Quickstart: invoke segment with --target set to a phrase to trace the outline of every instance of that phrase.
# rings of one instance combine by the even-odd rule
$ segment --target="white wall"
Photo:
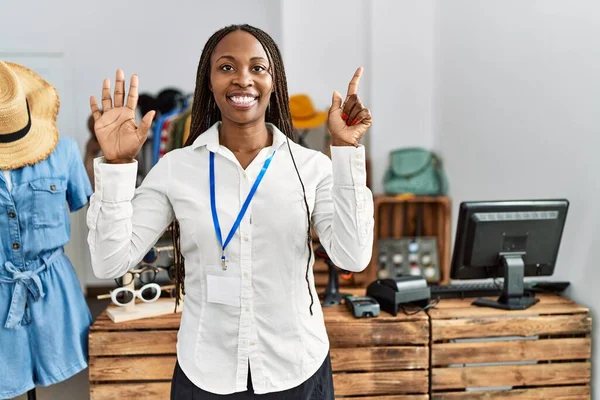
[[[376,1],[356,0],[304,1],[282,0],[282,24],[283,36],[282,45],[290,94],[309,93],[317,108],[326,109],[331,105],[332,90],[338,90],[344,95],[351,77],[357,67],[361,65],[365,68],[359,93],[363,102],[372,110],[374,122],[364,141],[372,160],[373,187],[375,192],[381,192],[383,175],[388,165],[388,154],[391,149],[409,145],[429,147],[433,146],[433,25],[434,19],[433,0],[380,0]]]
[[[556,0],[524,1],[520,0],[482,1],[455,0],[451,2],[436,2],[435,125],[435,143],[443,158],[450,178],[455,218],[458,203],[465,200],[492,199],[567,197],[571,203],[558,261],[555,279],[569,280],[573,284],[569,294],[576,300],[590,307],[594,318],[599,318],[600,293],[595,286],[600,279],[600,241],[600,228],[597,202],[600,195],[600,183],[597,174],[600,169],[600,117],[600,3],[594,0],[568,1]],[[594,344],[600,343],[600,330],[594,329]],[[594,368],[594,382],[600,382],[599,368]],[[598,363],[598,354],[595,350],[594,362]]]
[[[433,83],[434,49],[433,45],[434,31],[434,0],[379,0],[370,2],[371,8],[370,23],[371,27],[370,56],[371,71],[370,96],[374,122],[370,133],[370,154],[372,158],[373,184],[374,191],[379,193],[383,191],[382,178],[389,164],[388,153],[398,147],[417,146],[429,148],[433,147]]]
[[[204,43],[213,32],[226,25],[237,23],[249,23],[280,37],[279,2],[271,0],[257,0],[250,2],[241,0],[198,2],[175,0],[168,3],[157,0],[106,1],[94,4],[72,0],[59,0],[50,2],[39,0],[20,2],[9,0],[10,5],[3,3],[0,30],[0,53],[18,53],[15,57],[22,57],[22,53],[48,53],[63,55],[63,64],[66,70],[68,93],[60,92],[63,103],[59,119],[65,120],[63,126],[71,126],[74,130],[60,133],[77,139],[83,153],[85,143],[88,137],[87,120],[89,113],[89,95],[96,95],[99,100],[103,78],[108,77],[113,81],[116,68],[123,68],[127,76],[137,72],[140,78],[140,92],[156,93],[166,86],[173,86],[188,92],[193,92],[197,66]],[[67,251],[72,261],[78,268],[79,277],[88,285],[107,283],[95,278],[90,266],[86,240],[85,211],[80,211],[73,219],[72,242]],[[81,270],[82,265],[87,266],[87,272]]]
[[[290,94],[309,93],[317,108],[329,109],[333,90],[339,90],[344,96],[351,76],[360,64],[365,68],[359,93],[364,103],[372,110],[374,122],[364,141],[372,160],[373,187],[375,192],[381,192],[383,175],[388,165],[388,154],[391,149],[409,145],[429,147],[433,146],[433,59],[434,13],[433,0],[354,0],[306,1],[282,0],[282,27],[283,33],[282,48],[285,62]]]
[[[284,60],[290,96],[301,93],[309,95],[316,109],[327,112],[331,105],[332,94],[335,89],[345,97],[348,84],[356,69],[361,65],[365,69],[360,83],[359,94],[363,102],[370,106],[370,84],[372,71],[369,67],[369,39],[370,25],[365,16],[369,11],[369,3],[365,0],[330,0],[326,1],[310,0],[301,1],[293,0],[281,0],[281,20],[282,38],[280,45]],[[326,139],[328,135],[325,125],[309,132],[305,138],[309,147],[326,151]],[[368,147],[370,139],[368,135],[363,142]]]
[[[318,109],[328,110],[331,105],[332,94],[335,89],[344,96],[349,82],[357,68],[362,65],[365,69],[359,92],[362,99],[368,104],[370,78],[371,72],[367,66],[369,53],[368,52],[369,24],[363,17],[368,9],[368,2],[361,0],[332,0],[328,1],[310,0],[301,1],[289,0],[282,0],[282,40],[281,44],[288,82],[289,94],[305,93],[309,95]]]

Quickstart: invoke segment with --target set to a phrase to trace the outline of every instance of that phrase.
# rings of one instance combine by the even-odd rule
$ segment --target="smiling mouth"
[[[240,96],[236,95],[234,96],[227,96],[228,101],[234,108],[242,110],[246,110],[250,108],[256,104],[258,100],[258,96],[252,96],[248,95]]]

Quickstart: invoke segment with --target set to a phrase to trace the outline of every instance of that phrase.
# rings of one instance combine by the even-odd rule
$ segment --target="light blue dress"
[[[68,138],[61,138],[52,154],[45,160],[33,165],[10,171],[12,186],[10,192],[4,174],[0,172],[0,398],[13,398],[37,386],[46,386],[65,380],[87,367],[87,342],[91,316],[74,269],[62,249],[70,238],[69,211],[73,212],[85,206],[93,192],[76,143]]]

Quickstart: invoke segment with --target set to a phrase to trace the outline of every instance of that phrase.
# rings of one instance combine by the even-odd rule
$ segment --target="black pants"
[[[250,399],[273,400],[334,400],[334,392],[330,357],[328,353],[327,358],[317,372],[311,377],[303,383],[298,386],[284,391],[258,395],[254,393],[251,380],[250,371],[248,375],[248,387],[247,391],[226,395],[218,395],[207,392],[195,386],[187,377],[181,369],[178,363],[176,364],[172,380],[171,393],[171,400],[243,400]]]

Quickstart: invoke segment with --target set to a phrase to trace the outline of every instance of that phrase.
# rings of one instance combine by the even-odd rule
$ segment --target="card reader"
[[[375,317],[379,316],[380,312],[380,307],[378,302],[374,298],[367,296],[347,296],[345,299],[346,303],[356,318],[362,318]]]

